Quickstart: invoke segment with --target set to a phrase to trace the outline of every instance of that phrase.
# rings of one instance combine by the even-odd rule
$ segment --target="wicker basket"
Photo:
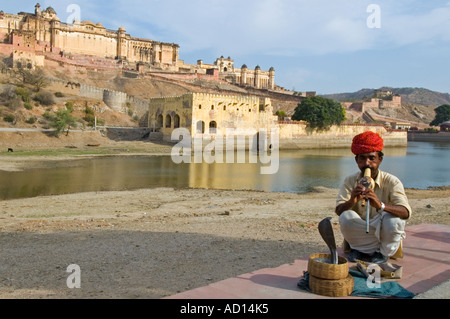
[[[309,274],[317,278],[333,280],[343,279],[347,278],[349,272],[349,268],[348,264],[347,259],[340,256],[338,258],[338,264],[332,264],[321,261],[317,259],[331,259],[331,254],[318,253],[310,255],[308,263],[308,270]]]
[[[342,297],[350,295],[353,291],[354,287],[354,279],[349,273],[346,278],[337,280],[330,280],[318,278],[311,275],[309,275],[309,286],[312,292],[316,294],[332,297]]]

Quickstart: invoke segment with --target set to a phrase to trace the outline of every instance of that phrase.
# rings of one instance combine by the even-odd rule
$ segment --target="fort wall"
[[[369,130],[378,133],[384,140],[385,147],[407,147],[407,132],[404,130],[388,130],[382,125],[352,124],[344,124],[332,126],[328,130],[318,131],[308,129],[306,123],[300,122],[279,122],[280,136],[280,149],[306,149],[329,148],[342,148],[349,147],[354,136]]]
[[[385,92],[381,92],[387,94],[381,94],[379,90],[375,90],[374,98],[373,96],[370,101],[358,102],[341,102],[341,105],[346,109],[354,110],[363,113],[369,109],[374,108],[396,108],[401,107],[402,103],[402,99],[400,95],[393,95],[391,91]]]
[[[149,102],[145,100],[137,98],[126,93],[108,89],[96,87],[75,82],[66,81],[55,79],[50,79],[53,90],[63,93],[73,95],[100,100],[102,101],[112,109],[122,113],[128,113],[130,110],[140,118],[147,115],[148,112]]]
[[[149,107],[149,120],[148,125],[152,132],[159,133],[160,138],[166,141],[171,141],[171,134],[175,128],[187,128],[193,138],[207,137],[207,139],[214,139],[217,134],[226,134],[227,129],[233,129],[236,133],[239,129],[257,133],[264,128],[269,133],[275,129],[279,129],[280,149],[293,149],[344,148],[350,146],[354,136],[368,130],[375,132],[381,135],[385,141],[385,145],[389,147],[405,147],[407,143],[407,133],[403,130],[388,130],[382,125],[352,124],[343,124],[339,126],[333,126],[326,130],[318,131],[308,128],[305,122],[278,122],[271,105],[270,99],[253,96],[237,96],[203,93],[193,93],[175,97],[150,98]]]
[[[435,132],[413,131],[412,130],[407,132],[408,137],[408,141],[416,141],[435,142],[450,142],[450,132]]]

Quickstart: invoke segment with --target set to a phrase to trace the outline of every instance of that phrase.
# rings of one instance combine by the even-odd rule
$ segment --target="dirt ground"
[[[317,230],[318,221],[331,215],[338,244],[342,241],[333,209],[336,190],[321,188],[306,194],[271,193],[247,191],[157,188],[131,191],[84,193],[0,201],[1,270],[0,298],[159,298],[266,267],[276,267],[327,249]],[[407,190],[414,214],[409,224],[424,223],[437,223],[449,225],[450,188],[430,190]],[[72,264],[80,265],[81,272],[81,289],[68,289],[66,280],[69,276],[66,268]],[[304,270],[299,269],[299,279]]]
[[[337,242],[342,243],[342,237],[338,228],[337,219],[333,212],[337,190],[318,187],[312,192],[303,194],[224,190],[159,188],[128,191],[93,192],[0,201],[0,298],[160,298],[267,267],[276,267],[327,249],[317,229],[318,222],[331,215]],[[407,194],[414,212],[408,224],[430,223],[450,225],[450,186],[425,190],[408,189]],[[0,169],[7,170],[21,169],[50,158],[43,156],[12,158],[0,153]],[[168,146],[137,142],[132,145],[126,142],[110,143],[110,147],[133,147],[155,153],[167,151]],[[66,269],[74,263],[80,267],[80,288],[68,289],[67,280],[71,274]],[[59,159],[70,160],[70,156],[60,156]],[[86,141],[70,141],[82,145]],[[300,278],[305,269],[298,269]]]

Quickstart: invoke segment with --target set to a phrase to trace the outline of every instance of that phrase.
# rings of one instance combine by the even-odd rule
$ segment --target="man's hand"
[[[363,184],[358,184],[352,191],[350,197],[348,201],[337,206],[335,210],[336,214],[339,215],[344,211],[349,209],[355,205],[358,202],[362,200],[370,200],[369,204],[373,207],[378,210],[381,208],[381,202],[373,190],[362,185]]]
[[[352,190],[350,199],[349,201],[353,203],[353,205],[360,201],[360,200],[365,199],[365,195],[366,189],[362,184],[359,184]]]
[[[366,188],[362,191],[361,195],[365,200],[369,200],[369,204],[377,210],[381,209],[381,202],[375,193],[371,188]]]

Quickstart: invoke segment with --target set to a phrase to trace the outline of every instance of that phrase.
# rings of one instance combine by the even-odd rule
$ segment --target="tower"
[[[35,6],[35,13],[36,17],[39,17],[41,14],[41,7],[39,3],[38,2]]]
[[[125,55],[126,52],[124,52],[123,47],[125,35],[125,29],[121,26],[118,30],[117,49],[117,57],[118,59],[122,59]]]
[[[242,65],[241,70],[241,86],[245,86],[247,81],[247,67],[244,63],[244,65]]]
[[[255,88],[259,89],[261,87],[260,83],[261,84],[260,80],[261,76],[261,69],[259,65],[258,64],[255,68],[254,85]]]
[[[269,70],[269,89],[272,89],[272,91],[275,87],[275,70],[272,66]]]

